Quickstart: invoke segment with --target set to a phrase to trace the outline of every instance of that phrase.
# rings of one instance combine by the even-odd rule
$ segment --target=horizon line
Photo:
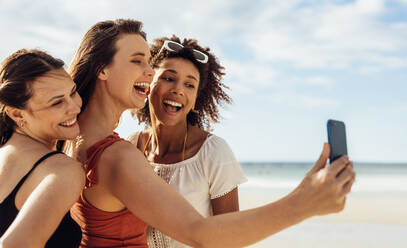
[[[269,161],[250,161],[244,160],[246,161],[238,161],[239,163],[244,164],[296,164],[294,163],[301,164],[312,164],[316,162],[314,161]],[[393,162],[373,161],[353,161],[355,165],[356,164],[364,164],[381,165],[385,164],[390,165],[403,165],[407,166],[407,162]]]

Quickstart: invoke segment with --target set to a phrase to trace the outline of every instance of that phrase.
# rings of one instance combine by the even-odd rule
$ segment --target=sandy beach
[[[273,247],[296,248],[315,248],[324,247],[337,248],[341,247],[352,248],[403,248],[407,247],[407,197],[402,197],[399,195],[388,194],[384,193],[371,195],[358,193],[352,193],[348,196],[346,208],[340,214],[333,214],[325,216],[315,217],[281,232],[258,243],[249,247],[256,248],[268,248]],[[242,210],[262,205],[268,202],[279,199],[283,195],[289,192],[271,193],[267,193],[263,190],[256,190],[241,185],[239,192],[240,200],[240,206]]]

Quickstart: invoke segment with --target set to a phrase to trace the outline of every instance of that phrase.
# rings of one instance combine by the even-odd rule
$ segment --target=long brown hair
[[[0,146],[4,145],[12,135],[16,125],[14,121],[7,115],[5,109],[7,105],[15,108],[25,109],[28,101],[32,95],[32,83],[39,77],[52,70],[63,68],[64,64],[63,60],[57,59],[42,51],[35,49],[30,50],[22,49],[15,52],[5,59],[2,63],[0,71]]]
[[[86,107],[94,91],[96,82],[98,75],[103,68],[111,63],[117,49],[115,45],[120,36],[124,34],[139,34],[146,40],[146,35],[142,30],[142,24],[140,21],[129,19],[119,19],[114,21],[110,20],[99,22],[91,27],[84,36],[77,51],[68,71],[77,86],[78,92],[83,101],[81,110],[83,111]]]

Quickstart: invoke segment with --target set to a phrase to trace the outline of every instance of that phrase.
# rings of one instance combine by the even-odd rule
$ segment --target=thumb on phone
[[[329,144],[325,142],[323,146],[323,149],[319,158],[309,172],[310,173],[315,173],[325,167],[327,161],[330,155],[330,149]]]

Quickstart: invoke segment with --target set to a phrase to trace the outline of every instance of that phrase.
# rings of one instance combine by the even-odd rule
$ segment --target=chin
[[[143,109],[145,107],[145,103],[135,106],[136,109]]]
[[[143,102],[136,102],[128,109],[140,109],[144,108],[146,104],[144,100]]]
[[[68,140],[72,140],[76,138],[76,137],[80,135],[80,131],[78,127],[76,130],[72,130],[72,132],[67,133],[69,132],[64,133],[64,137],[59,139]]]

